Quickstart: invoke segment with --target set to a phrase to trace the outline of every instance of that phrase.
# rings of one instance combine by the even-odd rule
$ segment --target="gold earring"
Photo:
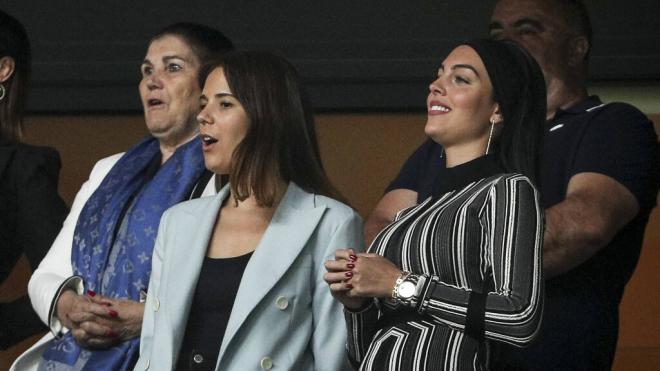
[[[494,129],[495,119],[493,118],[492,117],[490,121],[491,125],[488,141],[486,151],[486,156],[489,152],[489,148],[491,143],[493,131]]]

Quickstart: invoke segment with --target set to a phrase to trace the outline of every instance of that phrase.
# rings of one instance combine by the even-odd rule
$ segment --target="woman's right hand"
[[[62,292],[57,302],[56,315],[65,327],[69,328],[74,338],[80,346],[88,348],[108,348],[120,342],[117,334],[111,330],[111,319],[117,316],[117,312],[105,305],[93,302],[89,297],[77,294],[71,290],[67,290]]]
[[[324,267],[329,271],[324,276],[325,281],[329,284],[332,295],[338,300],[347,308],[351,310],[355,310],[364,306],[369,299],[352,295],[350,291],[353,287],[349,282],[352,276],[352,270],[355,266],[354,263],[357,259],[355,252],[351,249],[340,249],[335,252],[335,260],[327,260]]]

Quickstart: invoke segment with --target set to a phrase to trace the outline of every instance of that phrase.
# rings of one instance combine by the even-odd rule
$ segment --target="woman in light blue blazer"
[[[201,72],[200,81],[205,84],[200,101],[202,109],[198,116],[206,167],[217,174],[228,175],[229,183],[215,196],[182,203],[168,210],[162,218],[154,252],[141,337],[140,357],[135,370],[339,370],[345,366],[346,335],[341,304],[333,299],[323,279],[325,260],[332,258],[337,249],[362,245],[362,220],[351,208],[335,199],[340,197],[325,175],[320,158],[312,116],[301,91],[300,83],[294,68],[282,58],[264,52],[232,52]]]

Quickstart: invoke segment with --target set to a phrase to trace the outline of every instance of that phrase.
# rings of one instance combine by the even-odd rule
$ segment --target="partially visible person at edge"
[[[192,23],[179,23],[164,28],[152,38],[141,66],[142,78],[139,89],[147,126],[151,135],[126,152],[100,160],[77,195],[63,228],[47,255],[30,280],[28,289],[34,308],[52,332],[42,339],[15,362],[13,369],[64,370],[132,370],[139,354],[139,342],[147,285],[150,276],[152,252],[160,218],[165,209],[181,201],[204,194],[215,194],[215,186],[205,171],[195,117],[199,108],[198,97],[201,91],[196,77],[201,66],[232,48],[231,42],[218,30]]]
[[[333,299],[323,280],[324,261],[332,257],[338,248],[360,245],[363,239],[361,219],[354,210],[337,200],[340,196],[325,175],[319,153],[312,113],[305,99],[296,70],[285,60],[267,52],[231,52],[202,72],[199,83],[204,82],[199,120],[206,167],[215,173],[229,176],[230,182],[215,196],[179,204],[164,214],[156,243],[141,341],[140,358],[135,370],[208,370],[237,371],[263,369],[300,370],[341,370],[346,363],[346,336],[341,305]]]
[[[583,2],[572,0],[502,0],[496,3],[491,20],[490,33],[492,38],[513,40],[524,46],[539,62],[547,83],[547,109],[541,169],[541,194],[546,213],[546,229],[544,247],[544,271],[547,282],[543,323],[540,336],[533,346],[522,350],[506,348],[501,356],[502,369],[564,370],[611,369],[618,332],[618,309],[624,289],[637,264],[649,214],[655,206],[658,189],[658,144],[653,125],[639,110],[625,103],[602,103],[597,96],[589,96],[586,89],[588,58],[592,43],[592,32],[588,14]],[[440,163],[441,146],[426,142],[411,156],[365,223],[366,240],[370,241],[386,222],[392,219],[398,210],[414,205],[428,197]]]
[[[402,211],[375,239],[365,254],[357,254],[350,250],[338,250],[335,260],[328,261],[326,279],[334,295],[346,306],[349,357],[364,370],[484,370],[489,368],[491,343],[505,342],[519,346],[528,345],[538,332],[542,309],[542,267],[543,215],[534,182],[537,178],[539,153],[545,109],[545,90],[542,73],[533,58],[515,43],[490,40],[473,40],[456,47],[440,65],[437,79],[430,84],[427,102],[428,117],[424,132],[444,149],[443,163],[438,170],[440,181],[434,184],[431,195],[418,205]]]
[[[32,269],[36,269],[41,260],[46,254],[61,227],[68,209],[57,192],[60,161],[58,153],[51,148],[33,146],[21,143],[22,121],[31,68],[31,56],[29,39],[26,31],[19,21],[0,10],[0,286],[6,280],[20,257],[25,254]],[[25,295],[13,301],[0,303],[0,350],[4,350],[32,335],[47,330],[32,308],[28,296]]]

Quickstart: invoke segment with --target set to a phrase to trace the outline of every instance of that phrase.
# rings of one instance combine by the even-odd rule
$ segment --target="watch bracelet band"
[[[415,291],[411,297],[406,299],[399,297],[397,290],[396,297],[393,299],[398,303],[411,308],[416,308],[418,304],[419,299],[421,292],[420,292],[426,281],[426,277],[422,275],[413,274],[407,271],[408,274],[400,280],[402,281],[394,288],[398,290],[398,286],[404,282],[412,282],[415,286]]]
[[[413,308],[419,309],[419,304],[420,298],[423,298],[422,291],[429,287],[426,284],[427,276],[423,275],[415,275],[416,280],[416,289],[414,294],[410,300],[408,305]]]

